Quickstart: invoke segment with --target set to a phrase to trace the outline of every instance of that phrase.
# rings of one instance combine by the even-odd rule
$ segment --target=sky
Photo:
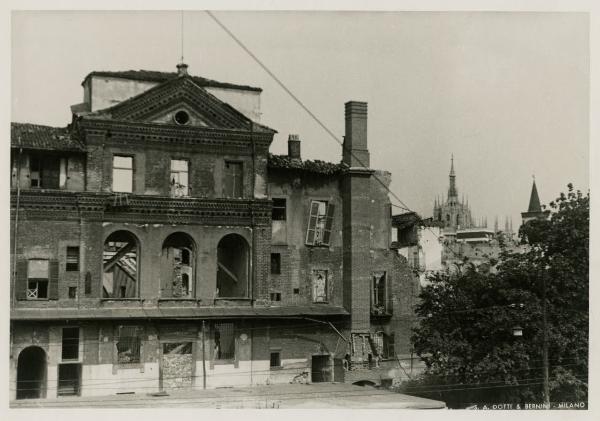
[[[459,194],[467,196],[475,217],[486,217],[491,228],[497,215],[503,228],[505,215],[511,217],[515,228],[521,224],[520,213],[527,208],[534,173],[542,204],[554,200],[570,181],[583,192],[589,189],[589,20],[585,13],[478,12],[213,12],[340,140],[344,133],[344,103],[350,100],[368,101],[368,140],[372,167],[392,172],[391,189],[406,206],[426,217],[431,216],[435,198],[447,194],[450,158],[453,153]],[[180,12],[111,12],[21,11],[12,13],[11,65],[12,73],[12,121],[64,126],[71,121],[69,106],[83,101],[82,79],[91,71],[139,69],[173,71],[181,56],[181,36],[183,28],[183,54],[190,73],[222,81],[261,87],[262,123],[278,131],[270,151],[286,154],[288,133],[300,134],[303,158],[340,162],[341,148],[280,86],[203,11],[185,11],[182,26]]]

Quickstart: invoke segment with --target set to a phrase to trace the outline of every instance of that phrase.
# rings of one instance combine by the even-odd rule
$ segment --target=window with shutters
[[[239,198],[243,196],[243,168],[241,162],[237,162],[225,161],[224,182],[224,196],[227,197]]]
[[[325,201],[312,200],[311,203],[305,244],[315,246],[330,246],[332,227],[333,223],[334,205]]]

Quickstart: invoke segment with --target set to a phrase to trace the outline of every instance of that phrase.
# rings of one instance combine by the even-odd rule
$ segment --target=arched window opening
[[[138,268],[138,261],[139,245],[135,236],[131,233],[127,231],[116,231],[109,236],[104,243],[103,256],[103,298],[134,298],[138,296],[139,291]]]
[[[229,234],[222,238],[218,245],[217,256],[217,286],[216,297],[247,297],[248,291],[249,270],[250,260],[249,246],[244,238],[237,234]]]
[[[31,346],[24,349],[19,355],[17,365],[17,382],[16,399],[29,399],[42,398],[46,397],[47,367],[45,351],[41,348],[36,346]]]
[[[161,296],[173,298],[190,298],[194,296],[193,286],[194,260],[194,243],[191,237],[183,232],[170,234],[165,240],[162,247],[161,264]]]

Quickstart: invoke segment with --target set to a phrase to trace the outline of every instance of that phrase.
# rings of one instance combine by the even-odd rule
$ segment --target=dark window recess
[[[329,246],[330,244],[333,221],[334,209],[334,205],[324,201],[319,201],[313,200],[311,203],[305,245],[318,245]]]
[[[85,295],[90,295],[92,292],[92,279],[91,272],[87,271],[85,277],[85,282],[84,289]]]
[[[280,352],[271,352],[270,355],[270,367],[274,368],[275,367],[281,367],[281,365]]]
[[[68,287],[68,298],[71,299],[75,299],[77,296],[77,287]]]
[[[298,288],[293,288],[293,294],[298,295],[300,293],[300,289]]]
[[[138,326],[120,326],[118,332],[118,339],[116,344],[117,352],[117,361],[119,364],[136,363],[140,363],[141,349],[141,344],[142,328]]]
[[[58,369],[58,385],[57,396],[76,396],[80,395],[81,373],[81,364],[59,364]]]
[[[62,328],[62,360],[77,360],[79,357],[79,339],[80,329],[77,327]]]
[[[373,274],[372,278],[373,282],[372,286],[371,307],[372,314],[378,315],[382,315],[388,313],[387,297],[386,272],[382,272]]]
[[[80,255],[79,251],[79,247],[67,247],[66,260],[66,271],[78,271],[79,269],[79,259]]]
[[[235,340],[234,323],[218,323],[214,325],[214,360],[231,360],[235,358]]]
[[[61,182],[61,158],[57,156],[33,154],[30,157],[30,186],[34,188],[59,189]]]
[[[271,274],[281,274],[281,254],[279,253],[271,253]]]
[[[270,293],[270,301],[281,301],[281,293]]]
[[[286,199],[284,198],[273,198],[272,219],[273,220],[281,221],[285,221],[286,219]]]
[[[243,180],[242,163],[236,162],[231,162],[225,161],[224,182],[224,197],[232,197],[239,198],[243,196]]]

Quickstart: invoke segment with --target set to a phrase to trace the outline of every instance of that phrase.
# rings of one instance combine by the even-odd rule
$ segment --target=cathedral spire
[[[540,201],[535,181],[535,178],[534,178],[531,192],[528,210],[528,212],[542,212]]]
[[[454,160],[453,155],[452,153],[451,160],[451,167],[449,176],[450,184],[448,192],[448,201],[451,202],[457,202],[458,200],[458,192],[456,186],[456,177],[454,167]]]

